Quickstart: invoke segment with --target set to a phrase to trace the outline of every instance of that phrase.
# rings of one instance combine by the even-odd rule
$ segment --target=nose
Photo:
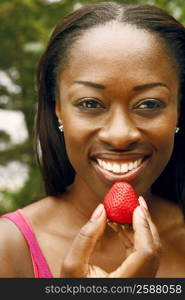
[[[111,113],[105,121],[99,132],[99,140],[111,146],[111,148],[123,150],[128,148],[133,145],[137,144],[140,140],[141,138],[141,134],[140,130],[139,130],[129,112],[124,112],[123,109],[117,109],[117,110]]]

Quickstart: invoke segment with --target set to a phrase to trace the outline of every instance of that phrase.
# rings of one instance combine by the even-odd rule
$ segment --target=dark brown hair
[[[167,53],[175,63],[176,68],[179,73],[180,86],[179,91],[179,102],[183,113],[185,106],[184,102],[185,88],[185,30],[182,24],[181,24],[163,10],[157,7],[149,5],[136,5],[114,2],[101,2],[85,6],[73,12],[62,19],[56,27],[49,41],[47,48],[40,61],[38,71],[38,89],[39,99],[36,126],[36,139],[38,160],[44,180],[46,193],[48,195],[58,195],[64,192],[67,186],[74,181],[75,171],[69,161],[66,151],[64,137],[58,129],[58,122],[55,113],[55,102],[57,87],[57,77],[63,68],[67,67],[67,62],[70,56],[70,52],[76,40],[88,29],[114,20],[126,24],[131,24],[137,27],[148,31],[158,36],[158,41],[164,44]],[[167,166],[155,183],[152,188],[155,193],[182,204],[185,197],[185,143],[184,138],[185,126],[183,118],[183,114],[181,114],[179,122],[180,130],[176,136],[173,154]]]

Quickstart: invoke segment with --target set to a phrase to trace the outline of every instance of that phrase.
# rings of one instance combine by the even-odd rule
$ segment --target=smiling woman
[[[39,163],[45,184],[46,197],[37,202],[13,212],[3,215],[0,221],[0,255],[1,265],[0,276],[5,277],[185,277],[185,226],[184,222],[185,206],[185,173],[184,142],[185,124],[184,120],[185,70],[185,28],[164,10],[148,5],[133,5],[114,2],[100,2],[85,6],[66,16],[57,26],[40,61],[38,72],[38,89],[39,99],[36,129],[36,142]],[[101,202],[115,182],[127,182],[132,186],[139,197],[139,204],[133,214],[132,227],[126,229],[118,224],[107,223],[106,212]],[[21,259],[12,249],[12,245],[22,254]],[[13,221],[17,226],[12,225]]]

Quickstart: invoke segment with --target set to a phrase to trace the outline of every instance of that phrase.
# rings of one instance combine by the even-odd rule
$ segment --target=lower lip
[[[116,182],[121,181],[132,182],[138,179],[142,174],[142,173],[148,162],[148,159],[144,159],[140,165],[136,168],[126,173],[119,175],[121,174],[115,174],[104,169],[100,167],[98,163],[96,161],[92,161],[94,168],[97,173],[102,179],[106,184],[112,184]]]

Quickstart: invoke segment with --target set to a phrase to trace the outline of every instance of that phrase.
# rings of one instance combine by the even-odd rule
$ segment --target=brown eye
[[[94,99],[87,99],[85,100],[84,100],[77,104],[79,105],[76,106],[86,109],[97,109],[104,108],[104,106],[98,101]]]
[[[154,99],[151,99],[143,101],[135,107],[136,109],[143,110],[155,110],[165,107],[165,104],[162,102],[158,100]]]

